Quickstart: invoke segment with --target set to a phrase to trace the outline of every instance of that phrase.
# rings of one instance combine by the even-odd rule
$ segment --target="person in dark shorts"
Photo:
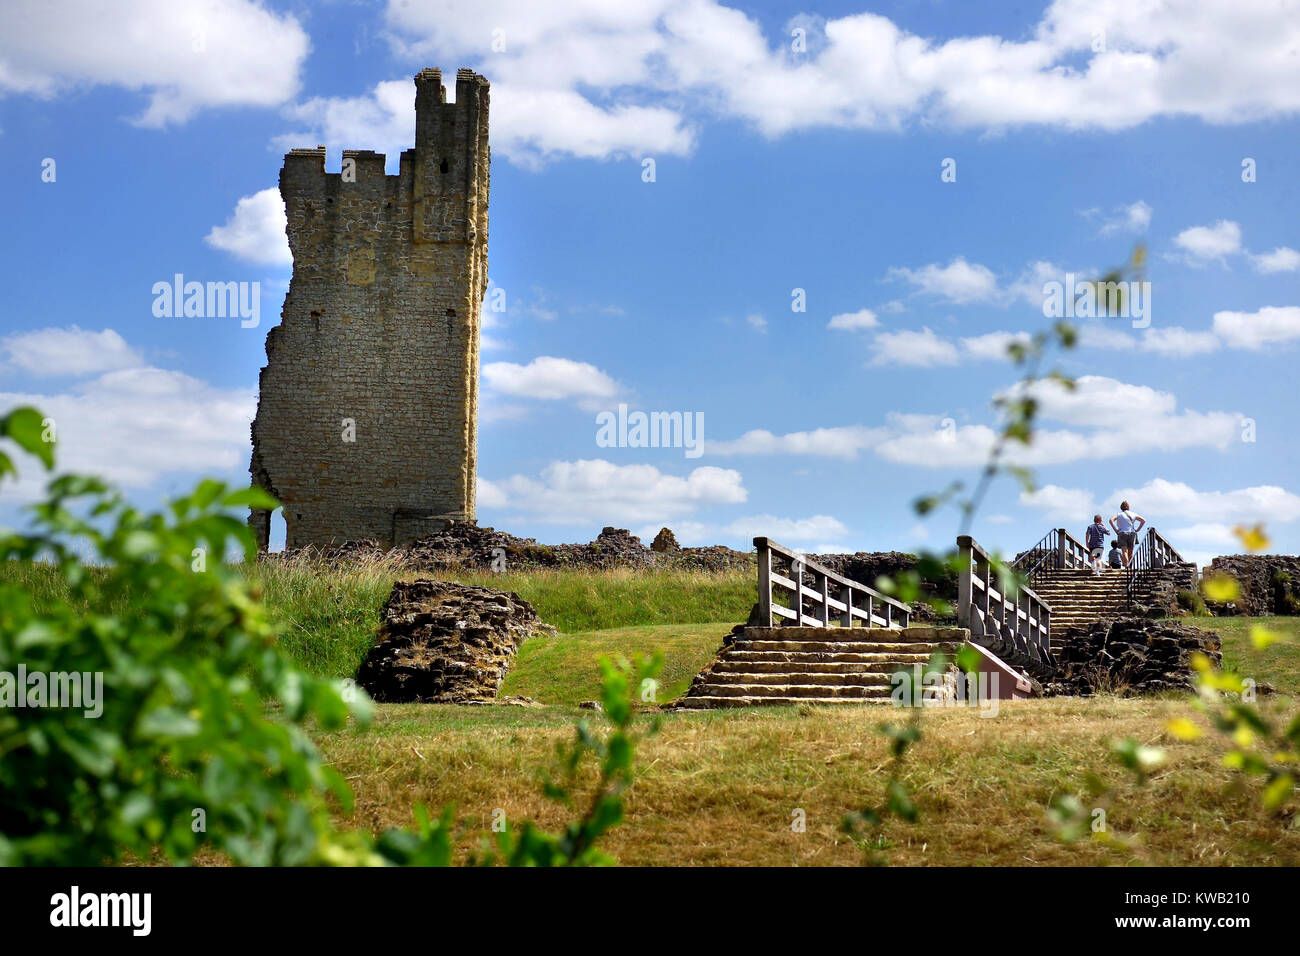
[[[1096,514],[1091,525],[1085,531],[1085,543],[1089,553],[1094,575],[1101,575],[1103,567],[1103,557],[1105,553],[1105,539],[1111,532],[1105,527],[1101,514]]]
[[[1146,524],[1145,518],[1132,512],[1128,501],[1122,501],[1119,513],[1110,518],[1110,523],[1117,535],[1117,542],[1123,552],[1123,565],[1126,569],[1132,563],[1133,551],[1136,546],[1138,534]]]

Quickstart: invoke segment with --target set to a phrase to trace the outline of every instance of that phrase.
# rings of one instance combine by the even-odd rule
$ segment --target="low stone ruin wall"
[[[592,543],[547,545],[468,522],[452,522],[446,529],[417,539],[408,546],[388,549],[369,539],[323,549],[306,548],[267,557],[263,560],[281,560],[298,556],[318,559],[328,564],[338,565],[370,559],[384,559],[411,570],[436,572],[456,568],[475,570],[515,571],[542,568],[554,569],[671,568],[708,571],[755,567],[755,555],[720,546],[680,547],[669,529],[663,529],[655,540],[655,547],[648,547],[626,529],[605,527]]]
[[[533,606],[512,592],[439,581],[396,582],[382,611],[379,637],[363,661],[356,678],[359,685],[379,702],[476,703],[494,700],[522,641],[548,626],[541,623]]]
[[[1235,578],[1240,586],[1241,600],[1229,603],[1206,602],[1215,615],[1248,615],[1255,616],[1300,614],[1300,557],[1284,555],[1233,555],[1216,557],[1205,571],[1207,576],[1222,574]]]
[[[1063,644],[1056,652],[1058,666],[1056,675],[1044,683],[1044,694],[1049,695],[1087,696],[1102,691],[1129,694],[1154,693],[1164,691],[1189,691],[1193,689],[1192,654],[1203,653],[1218,666],[1222,660],[1220,640],[1215,632],[1174,622],[1135,618],[1121,618],[1114,621],[1080,625],[1064,629]]]

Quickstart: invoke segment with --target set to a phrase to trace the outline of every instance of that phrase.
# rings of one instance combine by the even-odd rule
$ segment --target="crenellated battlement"
[[[402,152],[397,175],[386,174],[386,154],[364,149],[344,149],[341,172],[326,172],[326,147],[296,148],[286,153],[279,183],[286,206],[300,200],[328,200],[340,197],[344,186],[355,198],[368,197],[386,202],[401,197],[409,200],[413,240],[418,243],[475,242],[480,233],[486,234],[486,212],[479,210],[479,196],[487,193],[490,158],[488,142],[489,82],[469,69],[457,70],[455,101],[449,102],[440,70],[426,68],[415,75],[416,145]]]

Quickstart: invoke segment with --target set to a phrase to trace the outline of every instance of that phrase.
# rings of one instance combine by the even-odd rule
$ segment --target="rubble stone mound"
[[[1044,684],[1045,695],[1089,696],[1099,691],[1111,691],[1127,695],[1193,690],[1191,656],[1199,651],[1218,666],[1222,661],[1220,638],[1215,632],[1179,623],[1138,618],[1120,618],[1110,623],[1098,622],[1065,628],[1062,645],[1055,652],[1058,662],[1057,674]]]
[[[667,527],[656,536],[655,543],[668,545],[662,549],[647,547],[626,529],[605,527],[593,542],[548,545],[466,521],[450,521],[445,529],[418,538],[408,546],[389,549],[370,538],[324,548],[311,545],[261,557],[264,561],[302,559],[321,562],[333,567],[373,558],[386,560],[399,569],[440,573],[455,569],[506,572],[535,569],[600,570],[627,568],[635,570],[659,568],[709,572],[754,568],[756,555],[722,546],[681,547]]]
[[[378,637],[357,672],[357,682],[378,702],[477,703],[494,700],[521,643],[537,631],[548,629],[539,620],[534,607],[514,593],[450,582],[421,580],[396,583],[383,609]]]
[[[1248,615],[1252,616],[1293,615],[1300,613],[1300,557],[1284,555],[1233,555],[1215,557],[1205,572],[1207,576],[1227,575],[1236,579],[1240,585],[1241,599],[1230,604],[1206,602],[1216,615]]]
[[[495,562],[509,566],[511,554],[530,547],[538,547],[536,540],[522,538],[488,527],[480,527],[473,522],[453,521],[444,530],[419,538],[408,547],[396,554],[404,564],[413,568],[436,570],[457,566],[487,570]]]
[[[420,538],[404,551],[393,553],[407,567],[433,571],[456,567],[484,570],[511,571],[538,568],[561,569],[643,569],[665,567],[707,571],[752,567],[755,556],[721,546],[680,548],[670,530],[664,529],[656,539],[658,543],[666,531],[674,547],[664,550],[648,548],[630,530],[606,526],[592,542],[544,545],[531,538],[522,538],[465,522],[453,522],[446,530]]]
[[[651,545],[651,550],[658,553],[677,552],[681,550],[678,542],[673,532],[668,527],[663,527],[655,537]]]

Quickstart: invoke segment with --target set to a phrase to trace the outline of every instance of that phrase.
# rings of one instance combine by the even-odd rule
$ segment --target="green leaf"
[[[0,435],[11,439],[27,452],[39,458],[48,471],[54,467],[54,443],[44,441],[45,420],[41,413],[34,408],[28,407],[20,407],[7,414],[0,422]]]
[[[273,511],[280,507],[280,502],[266,490],[259,487],[254,486],[249,488],[236,491],[226,495],[222,500],[222,504],[227,507],[246,507],[255,511]]]
[[[153,737],[183,738],[197,735],[201,729],[200,723],[193,717],[174,708],[158,708],[144,715],[139,722],[138,731],[142,736]]]
[[[1292,797],[1295,787],[1295,781],[1289,774],[1283,773],[1278,776],[1265,788],[1262,799],[1265,806],[1270,812],[1275,812],[1282,808]]]

